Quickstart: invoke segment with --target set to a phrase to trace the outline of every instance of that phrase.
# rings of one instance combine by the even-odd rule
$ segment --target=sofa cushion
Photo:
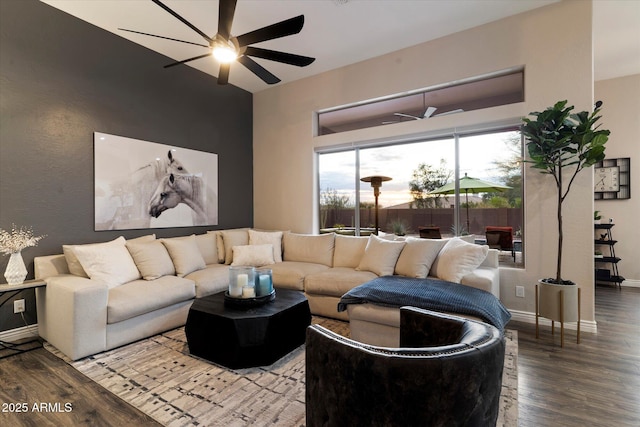
[[[390,241],[382,239],[372,234],[369,238],[364,255],[356,270],[373,272],[379,276],[393,275],[395,266],[399,256],[405,244],[405,241]]]
[[[127,241],[126,246],[130,253],[144,280],[153,280],[166,275],[175,275],[175,268],[171,258],[165,246],[157,240],[142,243]]]
[[[233,246],[249,245],[248,229],[234,229],[232,230],[223,230],[219,232],[223,243],[225,256],[224,261],[225,265],[230,265],[233,260]]]
[[[190,235],[190,236],[160,239],[165,246],[172,260],[175,267],[176,273],[179,277],[183,277],[188,274],[194,271],[205,267],[206,265],[196,242],[195,235]]]
[[[271,244],[273,248],[273,254],[274,262],[282,262],[282,245],[283,231],[270,231],[272,232],[253,230],[248,230],[249,238],[249,244],[252,245]]]
[[[485,259],[489,250],[488,246],[484,246],[466,242],[461,239],[456,237],[448,240],[438,255],[431,268],[430,275],[447,281],[460,283],[461,278],[475,270]]]
[[[378,277],[375,273],[368,271],[358,271],[352,268],[346,267],[334,267],[327,270],[307,275],[304,280],[304,288],[305,292],[311,294],[335,296],[339,298],[348,291],[355,287],[367,282]]]
[[[204,234],[196,235],[195,237],[196,243],[204,260],[207,265],[211,264],[215,264],[219,263],[219,259],[218,255],[216,234],[210,233],[206,233]]]
[[[347,267],[356,268],[359,264],[364,254],[366,246],[368,242],[368,237],[345,236],[339,234],[335,236],[335,245],[333,261],[333,267]]]
[[[441,239],[428,239],[406,238],[405,245],[399,257],[395,267],[395,274],[417,278],[425,278],[428,276],[431,266],[442,248],[447,242]]]
[[[141,277],[139,272],[129,252],[125,246],[125,238],[121,236],[110,242],[77,246],[74,248],[74,252],[82,267],[89,277],[93,280],[97,280],[103,282],[110,288],[118,286]]]
[[[287,232],[283,237],[284,254],[283,259],[286,261],[290,261],[311,263],[320,264],[330,267],[332,266],[334,249],[335,237],[333,233],[329,234],[313,235],[306,235]]]
[[[174,276],[164,276],[151,281],[139,280],[129,282],[109,290],[107,309],[107,323],[112,324],[179,303],[195,298],[195,283],[191,280]]]
[[[197,270],[185,276],[186,279],[189,279],[194,281],[196,285],[196,297],[198,298],[224,291],[228,289],[229,283],[229,266],[222,264],[212,264],[203,269]]]
[[[274,264],[274,258],[273,245],[269,244],[257,244],[255,245],[242,245],[233,247],[233,259],[231,265],[234,266],[248,266],[259,267],[271,264]]]
[[[326,265],[313,263],[290,261],[285,261],[271,265],[274,286],[284,288],[298,290],[304,290],[304,280],[307,275],[330,269]]]

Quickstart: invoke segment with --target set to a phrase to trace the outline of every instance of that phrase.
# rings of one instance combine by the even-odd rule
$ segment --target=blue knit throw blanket
[[[383,306],[394,307],[411,306],[435,311],[475,316],[493,325],[502,331],[511,317],[510,313],[494,295],[483,290],[460,284],[431,278],[422,279],[399,276],[383,276],[356,287],[344,294],[338,304],[338,311],[345,311],[348,304],[357,304],[370,303]]]

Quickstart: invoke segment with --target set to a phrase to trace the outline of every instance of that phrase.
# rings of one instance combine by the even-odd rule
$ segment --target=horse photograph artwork
[[[218,158],[216,154],[101,133],[94,131],[95,171],[95,231],[217,225],[218,221]]]

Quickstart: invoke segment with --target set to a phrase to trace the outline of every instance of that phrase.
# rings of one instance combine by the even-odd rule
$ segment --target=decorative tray
[[[224,298],[225,305],[236,308],[248,308],[257,307],[262,305],[275,299],[275,289],[268,295],[258,297],[248,298],[242,298],[234,297],[230,296],[228,291],[229,290],[225,291]]]

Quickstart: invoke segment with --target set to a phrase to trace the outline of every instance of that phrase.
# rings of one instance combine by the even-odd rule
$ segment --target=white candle
[[[242,297],[245,298],[254,298],[255,296],[255,288],[253,287],[246,286],[242,288]]]
[[[242,295],[242,287],[235,285],[232,284],[229,289],[229,293],[231,297],[241,297]]]
[[[238,274],[237,279],[237,286],[241,288],[246,287],[248,284],[248,274]]]

